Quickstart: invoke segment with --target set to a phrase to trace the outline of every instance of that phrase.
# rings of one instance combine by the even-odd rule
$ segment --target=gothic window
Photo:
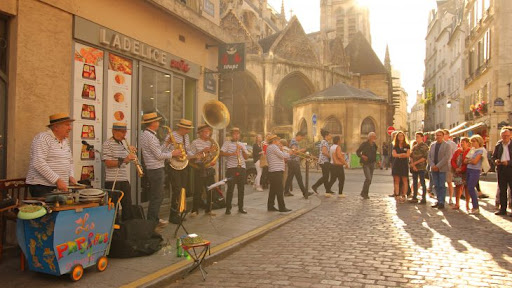
[[[370,132],[374,132],[376,131],[374,121],[369,117],[368,117],[364,119],[361,125],[361,135],[362,137],[366,137]]]
[[[306,136],[308,132],[308,130],[307,123],[305,119],[303,117],[300,122],[299,128],[299,132],[301,132],[305,134]]]
[[[329,116],[331,117],[328,117],[324,125],[323,129],[324,129],[330,132],[331,134],[336,135],[341,135],[342,133],[342,126],[339,120],[333,116]]]

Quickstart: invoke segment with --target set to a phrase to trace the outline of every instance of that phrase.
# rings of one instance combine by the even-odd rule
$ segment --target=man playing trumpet
[[[203,124],[198,127],[199,138],[193,140],[190,146],[189,154],[190,158],[194,158],[196,168],[194,170],[197,179],[194,187],[193,206],[191,216],[197,216],[202,202],[201,199],[202,189],[206,190],[207,205],[205,211],[207,215],[216,216],[212,211],[212,191],[206,188],[215,182],[215,167],[214,169],[215,161],[208,163],[204,163],[204,159],[206,159],[209,154],[214,152],[213,141],[211,141],[212,129],[208,124]],[[219,147],[215,148],[219,150]]]
[[[124,221],[128,220],[133,218],[129,208],[132,204],[131,197],[131,186],[129,180],[129,169],[128,164],[136,159],[135,151],[135,147],[132,146],[126,147],[123,141],[125,140],[127,132],[127,124],[123,122],[114,122],[112,128],[112,137],[104,142],[102,148],[102,160],[105,165],[105,188],[119,190],[123,192],[124,196],[121,200],[121,204],[123,208],[121,218]]]
[[[232,178],[232,180],[228,182],[228,186],[226,200],[226,210],[225,214],[230,215],[231,213],[231,205],[233,196],[234,186],[237,185],[238,191],[238,209],[239,213],[246,214],[247,212],[244,208],[244,188],[246,180],[246,166],[245,161],[248,157],[249,154],[246,148],[240,141],[240,132],[239,128],[233,128],[230,130],[231,136],[231,141],[225,141],[221,149],[220,156],[226,157],[226,168],[227,166],[226,175],[227,178]]]

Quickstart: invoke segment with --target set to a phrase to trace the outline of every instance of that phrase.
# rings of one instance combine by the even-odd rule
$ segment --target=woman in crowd
[[[412,146],[410,157],[410,165],[411,171],[413,178],[413,196],[411,200],[412,203],[417,203],[418,191],[418,178],[423,190],[422,198],[419,204],[426,204],[426,194],[427,194],[425,181],[425,177],[428,155],[429,147],[423,142],[424,134],[421,132],[416,132],[415,135],[416,140],[413,142],[416,142]]]
[[[262,150],[262,137],[259,133],[255,138],[255,144],[254,142],[252,153],[253,159],[257,173],[254,184],[254,188],[258,191],[263,191],[260,181],[261,180],[262,172],[261,162],[260,162],[263,151]]]
[[[463,137],[460,141],[460,146],[454,153],[451,160],[451,164],[453,176],[453,182],[455,185],[455,192],[456,201],[455,206],[451,207],[454,209],[459,209],[459,205],[461,197],[463,190],[465,193],[465,199],[469,199],[469,196],[467,188],[466,177],[467,164],[464,163],[464,160],[470,150],[470,143],[469,138]],[[466,209],[469,210],[469,201],[466,201]]]
[[[327,194],[334,194],[330,190],[329,183],[330,167],[329,142],[327,142],[331,140],[331,136],[329,131],[323,129],[320,131],[323,138],[320,144],[318,162],[321,167],[322,171],[322,176],[312,187],[313,191],[318,194],[317,189],[320,185],[324,184],[325,189]]]
[[[394,183],[395,199],[400,203],[404,203],[406,199],[406,194],[408,187],[408,181],[409,165],[408,160],[410,156],[410,147],[404,133],[400,130],[395,136],[393,140],[393,146],[392,155],[394,159],[392,166],[392,172]],[[400,181],[402,184],[400,188]]]
[[[487,155],[487,151],[483,147],[484,143],[483,138],[479,135],[475,135],[470,138],[472,148],[464,160],[464,163],[467,164],[467,188],[472,201],[472,209],[468,212],[471,214],[478,214],[479,210],[478,197],[475,188],[476,185],[479,180],[481,169],[482,171],[482,162],[483,160],[487,161],[488,160],[482,156]],[[465,200],[468,201],[469,199]]]

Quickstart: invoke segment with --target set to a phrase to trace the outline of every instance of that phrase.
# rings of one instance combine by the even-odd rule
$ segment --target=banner
[[[224,44],[219,46],[219,72],[224,72],[245,71],[245,43],[232,43],[230,44]]]

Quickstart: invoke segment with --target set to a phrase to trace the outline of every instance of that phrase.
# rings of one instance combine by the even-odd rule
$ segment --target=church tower
[[[320,31],[330,39],[340,37],[346,45],[350,42],[359,31],[365,38],[371,45],[371,40],[369,14],[368,8],[360,6],[357,0],[321,0],[320,4],[321,16]]]

